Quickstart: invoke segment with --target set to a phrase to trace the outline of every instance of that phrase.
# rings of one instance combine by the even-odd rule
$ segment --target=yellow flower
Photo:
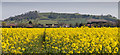
[[[118,47],[115,47],[114,51],[115,50],[117,53],[118,51]]]
[[[48,37],[45,37],[46,40],[48,40]]]
[[[23,52],[25,49],[26,48],[22,48]]]
[[[103,52],[114,53],[118,53],[119,49],[119,43],[120,43],[118,39],[119,39],[119,35],[120,35],[117,31],[120,29],[116,27],[112,28],[109,28],[105,27],[97,28],[91,27],[93,28],[85,27],[78,27],[76,28],[2,28],[2,36],[0,40],[1,40],[2,44],[2,51],[5,52],[23,52],[25,51],[23,50],[27,50],[32,52],[30,53],[38,51],[37,54],[40,50],[40,52],[54,52],[71,53],[77,53],[81,52],[82,53],[87,52],[91,53],[94,52],[101,53],[99,52],[105,53]],[[43,41],[43,36],[45,36],[45,41]],[[32,50],[29,50],[29,48],[32,48]],[[106,49],[101,49],[104,48]],[[21,51],[22,49],[23,51]],[[10,47],[12,48],[9,48]]]
[[[21,49],[21,47],[18,47],[18,49]]]
[[[58,49],[58,47],[53,47],[56,49]]]
[[[52,48],[55,48],[53,45]]]
[[[92,51],[89,51],[89,53],[92,53]]]
[[[11,47],[12,49],[16,47]]]
[[[72,55],[73,51],[71,51],[67,53],[71,53]]]

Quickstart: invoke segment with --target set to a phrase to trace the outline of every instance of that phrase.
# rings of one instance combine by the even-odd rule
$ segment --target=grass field
[[[5,53],[34,53],[32,52],[37,53],[120,53],[120,39],[119,35],[120,35],[118,31],[120,30],[117,27],[113,28],[108,28],[104,27],[100,28],[94,28],[82,27],[80,28],[2,28],[2,52]],[[45,41],[43,41],[44,39],[45,36]]]

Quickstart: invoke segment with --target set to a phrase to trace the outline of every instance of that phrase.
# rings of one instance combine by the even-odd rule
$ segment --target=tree
[[[77,23],[76,22],[75,27],[79,27],[79,24]]]
[[[2,22],[2,26],[6,26],[7,25],[6,22]]]
[[[46,26],[46,24],[43,24],[44,29]]]
[[[81,25],[83,24],[79,24],[79,27],[83,26]]]
[[[29,21],[29,24],[32,24],[32,21]]]
[[[35,11],[35,13],[38,13],[38,11]]]
[[[73,27],[73,24],[70,24],[70,27]]]
[[[108,14],[107,17],[112,17],[112,15]]]
[[[120,28],[120,20],[117,20],[117,24],[116,22],[118,28],[119,26]]]

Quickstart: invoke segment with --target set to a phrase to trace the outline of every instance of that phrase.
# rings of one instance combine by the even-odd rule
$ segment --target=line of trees
[[[120,27],[120,20],[118,20],[117,19],[116,24],[108,23],[98,23],[100,24],[93,23],[93,26],[96,27],[96,26],[99,27]],[[37,28],[39,24],[34,23],[31,21],[28,22],[30,23],[19,23],[14,26],[22,27],[25,28],[23,27],[28,27],[29,24],[33,26],[31,27],[33,27]],[[70,27],[76,27],[87,26],[87,24],[83,23],[76,23],[75,25],[71,24],[67,24],[69,28]],[[2,22],[2,27],[8,26],[10,26],[5,23],[7,22]],[[65,23],[61,23],[57,25],[59,26],[58,27],[66,25]],[[42,26],[45,27],[45,25]],[[90,25],[89,27],[91,27]]]

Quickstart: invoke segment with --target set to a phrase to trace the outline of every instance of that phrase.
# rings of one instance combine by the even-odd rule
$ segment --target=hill
[[[113,15],[84,15],[86,14],[82,15],[84,14],[74,13],[58,13],[50,12],[44,13],[40,13],[37,11],[31,11],[29,12],[24,14],[18,15],[14,17],[10,17],[4,20],[6,23],[28,23],[30,21],[34,22],[32,23],[43,24],[51,24],[64,23],[68,24],[83,23],[87,23],[87,20],[92,19],[98,19],[107,20],[112,22],[116,22],[117,18],[112,16]]]

